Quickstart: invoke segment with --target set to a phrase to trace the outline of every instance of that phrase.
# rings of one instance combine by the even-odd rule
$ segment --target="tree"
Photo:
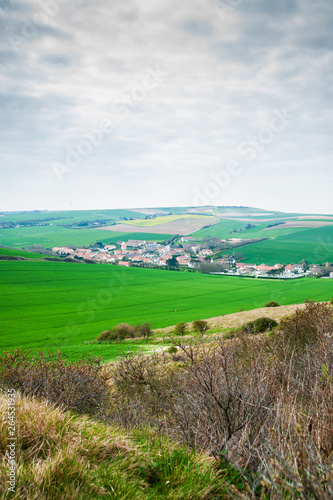
[[[182,322],[179,322],[175,327],[174,333],[183,337],[187,330],[187,326],[186,323]]]
[[[243,253],[236,251],[234,251],[232,255],[236,260],[240,260],[245,258],[244,257]]]
[[[193,330],[202,334],[204,334],[209,328],[208,322],[204,320],[197,320],[192,323],[193,329]]]
[[[173,257],[169,259],[166,261],[167,265],[169,265],[171,267],[178,267],[179,265],[179,264],[175,256],[173,256]]]
[[[136,330],[136,331],[147,340],[148,340],[152,333],[151,325],[148,323],[144,323],[139,325],[138,326]]]

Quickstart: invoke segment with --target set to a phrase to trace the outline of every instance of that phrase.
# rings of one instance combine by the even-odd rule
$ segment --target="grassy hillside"
[[[333,226],[326,226],[320,228],[304,230],[304,227],[299,231],[293,233],[243,247],[239,249],[243,254],[248,262],[260,264],[261,263],[269,264],[282,263],[297,263],[304,259],[311,263],[321,264],[327,261],[333,262]]]
[[[116,220],[120,218],[140,217],[143,215],[138,212],[122,209],[114,210],[84,210],[62,211],[45,211],[23,212],[3,212],[4,216],[0,217],[0,222],[11,221],[18,222],[27,220],[52,219],[57,223],[67,221],[67,223],[76,222],[84,220],[97,220],[103,218],[108,218]]]
[[[39,254],[37,253],[20,250],[4,248],[0,247],[0,256],[2,255],[6,255],[16,257],[22,257],[30,259],[32,258],[35,259],[39,259],[45,257],[45,255]]]
[[[2,322],[0,341],[0,351],[17,347],[49,349],[53,352],[59,349],[69,358],[74,359],[90,352],[110,359],[117,355],[122,347],[110,345],[88,345],[81,342],[92,340],[102,331],[108,329],[122,321],[131,324],[150,322],[154,328],[165,327],[181,321],[186,322],[236,312],[241,308],[249,310],[264,306],[267,301],[274,300],[284,305],[302,302],[306,299],[325,300],[333,295],[333,280],[303,279],[291,282],[248,279],[136,268],[121,268],[116,266],[75,264],[59,262],[4,262],[0,263],[0,311]],[[132,349],[131,345],[123,349]]]
[[[37,498],[41,500],[104,499],[152,500],[157,498],[166,499],[202,500],[214,498],[224,498],[226,480],[214,468],[211,460],[206,455],[187,451],[185,447],[177,446],[167,437],[158,436],[148,429],[143,429],[125,433],[117,427],[104,425],[84,416],[79,417],[52,407],[47,402],[16,396],[16,424],[18,431],[16,449],[17,479],[15,495],[8,491],[7,464],[4,459],[0,465],[0,495],[3,500]],[[0,451],[4,456],[8,442],[7,415],[7,398],[0,394]]]
[[[10,213],[0,218],[0,224],[10,220],[14,225],[26,221],[36,221],[44,219],[48,225],[23,227],[0,228],[0,244],[16,248],[28,247],[34,244],[40,244],[47,248],[66,245],[85,246],[101,241],[105,244],[114,243],[118,240],[126,241],[130,239],[164,241],[176,234],[186,234],[197,228],[195,221],[203,220],[206,225],[217,220],[210,216],[205,223],[202,215],[186,213],[187,208],[165,208],[166,213],[170,212],[174,214],[145,220],[134,220],[144,217],[144,213],[127,210],[102,210]],[[311,263],[321,263],[333,260],[333,225],[314,228],[308,227],[294,227],[284,224],[266,229],[273,224],[294,221],[304,224],[330,223],[328,216],[274,212],[253,208],[215,207],[214,211],[221,218],[218,223],[194,232],[194,239],[198,242],[207,237],[251,239],[269,238],[269,240],[244,247],[242,251],[248,262],[269,264],[298,262],[304,258]],[[103,230],[92,227],[92,221],[106,221],[105,225],[116,229],[116,232]],[[88,221],[91,227],[76,227],[74,225]],[[163,234],[154,234],[156,228],[164,228]],[[193,222],[184,229],[183,224],[184,220]],[[256,227],[245,229],[250,223]],[[117,227],[114,223],[121,223]],[[148,231],[140,233],[134,231]],[[202,206],[203,211],[208,209]],[[63,227],[73,225],[74,227]]]
[[[109,232],[98,229],[77,229],[65,228],[58,226],[37,226],[33,227],[25,227],[6,229],[0,229],[0,243],[6,246],[10,246],[19,248],[31,246],[38,243],[46,248],[51,248],[55,246],[63,246],[67,245],[82,246],[87,246],[101,240],[104,244],[113,243],[119,240],[135,239],[161,241],[168,239],[173,235],[145,233],[135,233],[131,232],[127,233],[113,232]]]

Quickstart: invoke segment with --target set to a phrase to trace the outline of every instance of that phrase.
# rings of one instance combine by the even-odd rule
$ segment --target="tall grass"
[[[194,452],[190,453],[183,447],[177,446],[168,438],[157,437],[155,433],[148,429],[136,429],[130,434],[126,434],[118,428],[101,424],[85,416],[76,416],[51,405],[46,401],[39,401],[34,398],[17,396],[16,405],[17,443],[16,451],[17,475],[17,485],[15,495],[8,490],[6,454],[8,427],[6,421],[7,401],[3,393],[0,397],[0,451],[1,455],[0,472],[0,498],[20,500],[24,499],[59,500],[114,498],[115,499],[202,499],[223,498],[225,488],[223,478],[213,467],[210,460]]]

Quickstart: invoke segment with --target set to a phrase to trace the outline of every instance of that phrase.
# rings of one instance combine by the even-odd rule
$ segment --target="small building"
[[[199,254],[201,256],[209,256],[213,254],[212,250],[210,249],[204,249],[200,251]]]
[[[181,240],[181,241],[186,243],[187,242],[193,241],[194,239],[193,237],[189,236],[183,236]]]
[[[231,266],[235,265],[236,261],[234,257],[230,257],[228,260],[228,265]]]
[[[128,240],[127,245],[127,247],[136,248],[141,247],[139,246],[144,246],[146,243],[146,241],[140,240]]]

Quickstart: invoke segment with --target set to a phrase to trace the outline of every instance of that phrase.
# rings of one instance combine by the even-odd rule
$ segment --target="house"
[[[189,236],[185,236],[183,237],[182,237],[181,241],[187,243],[185,242],[193,241],[194,239],[194,238]]]
[[[293,272],[304,272],[304,265],[302,264],[295,264],[297,265],[293,265],[292,268]]]
[[[192,245],[191,250],[193,253],[197,253],[200,249],[200,247],[198,246],[193,246]]]
[[[147,243],[146,243],[145,247],[147,251],[152,251],[152,252],[156,251],[159,246],[156,242],[149,242]]]
[[[332,279],[333,279],[333,272],[330,272],[329,278]]]
[[[114,245],[105,245],[104,248],[104,250],[109,251],[111,251],[115,249],[117,247]]]
[[[228,261],[228,265],[231,266],[235,265],[236,261],[234,257],[229,257]]]
[[[208,249],[204,249],[200,251],[199,250],[199,255],[202,256],[209,256],[213,254],[212,250]]]
[[[146,243],[146,241],[138,240],[128,240],[127,245],[127,247],[136,248],[141,247],[139,246],[144,246]]]
[[[179,256],[176,258],[179,264],[184,265],[188,265],[189,261],[190,263],[190,258],[189,254],[187,254]]]
[[[130,267],[130,262],[126,261],[119,261],[118,264],[119,266]]]
[[[53,250],[51,251],[61,254],[70,254],[74,253],[74,250],[70,248],[64,247],[55,247],[51,249]]]

